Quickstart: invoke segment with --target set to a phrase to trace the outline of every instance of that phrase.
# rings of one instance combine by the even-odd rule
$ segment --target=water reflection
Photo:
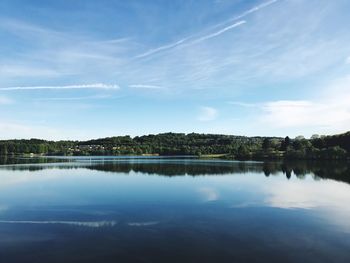
[[[110,158],[51,159],[4,165],[0,166],[0,262],[186,262],[350,262],[350,206],[349,164],[345,163],[278,163],[207,161],[192,159],[152,159]]]
[[[51,163],[66,162],[75,161],[72,159],[66,159],[58,157],[27,157],[9,156],[0,156],[0,165],[8,165],[27,164],[40,164]]]
[[[100,171],[116,173],[139,173],[151,175],[170,176],[182,176],[187,175],[191,176],[206,175],[243,174],[248,173],[262,173],[267,177],[281,173],[285,175],[289,180],[293,175],[300,179],[304,179],[307,175],[311,175],[316,179],[331,179],[343,182],[350,183],[350,162],[318,162],[314,161],[278,162],[241,162],[202,160],[192,158],[190,159],[166,159],[148,158],[135,159],[131,158],[125,159],[115,158],[111,157],[107,159],[101,157],[96,159],[92,158],[66,158],[62,159],[58,158],[26,158],[13,160],[5,165],[0,165],[0,169],[30,171],[37,171],[47,169],[76,169],[83,168]],[[14,163],[18,165],[11,165]]]
[[[116,221],[100,221],[94,222],[74,221],[36,221],[16,220],[18,221],[10,220],[0,220],[0,224],[13,224],[17,225],[20,224],[32,224],[36,225],[38,224],[49,225],[51,224],[62,225],[79,226],[96,228],[103,227],[112,227],[118,224],[117,223]]]

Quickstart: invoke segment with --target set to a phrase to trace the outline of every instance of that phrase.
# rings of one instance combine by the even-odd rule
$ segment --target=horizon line
[[[230,134],[218,133],[207,133],[191,132],[187,133],[183,132],[163,132],[159,133],[152,133],[140,135],[132,136],[128,134],[122,135],[109,136],[96,138],[86,139],[62,139],[56,140],[37,138],[33,137],[33,138],[26,139],[22,138],[4,139],[0,139],[0,142],[7,141],[33,140],[41,140],[51,142],[69,141],[76,142],[76,141],[81,142],[85,142],[93,140],[97,140],[110,138],[121,137],[130,137],[131,139],[135,139],[136,137],[153,136],[168,134],[181,134],[186,136],[191,134],[206,135],[228,136],[240,137],[257,138],[280,138],[282,139],[288,137],[292,139],[293,139],[292,136],[286,135],[287,136],[282,136],[268,135],[270,136],[262,135],[251,135],[253,136],[245,135]],[[350,133],[350,131],[344,131],[344,132],[333,134],[316,134],[321,137],[326,136],[335,136]],[[305,137],[301,133],[300,135],[293,137],[296,138],[300,136],[301,136]]]

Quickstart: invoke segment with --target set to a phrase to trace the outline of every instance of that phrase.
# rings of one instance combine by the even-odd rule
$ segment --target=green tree
[[[237,157],[239,159],[249,159],[251,156],[250,152],[247,146],[243,144],[244,145],[242,145],[238,148]]]
[[[1,144],[0,147],[0,156],[6,156],[8,153],[7,145],[5,144]]]

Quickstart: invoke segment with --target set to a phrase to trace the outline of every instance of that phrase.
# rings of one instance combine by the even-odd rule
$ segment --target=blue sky
[[[25,0],[0,0],[0,138],[84,139],[129,134],[133,136],[161,132],[192,132],[246,135],[266,135],[287,136],[340,133],[350,129],[350,2],[345,0],[209,0],[193,1],[187,0],[157,1],[135,0],[130,1],[58,0],[53,1]]]

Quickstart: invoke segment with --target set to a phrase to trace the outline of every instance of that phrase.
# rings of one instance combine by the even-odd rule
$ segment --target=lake
[[[350,168],[348,163],[283,163],[239,162],[176,157],[171,158],[93,157],[5,158],[0,166],[0,262],[104,262],[273,262],[350,262]]]

